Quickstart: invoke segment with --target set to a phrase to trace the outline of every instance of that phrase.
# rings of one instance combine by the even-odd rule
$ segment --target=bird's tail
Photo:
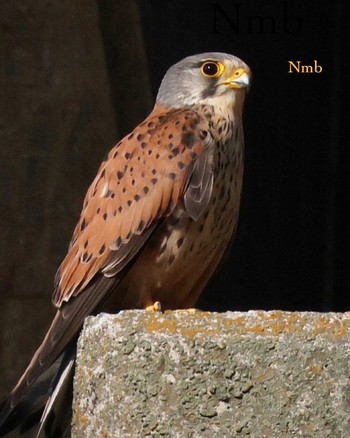
[[[38,380],[24,392],[20,402],[12,409],[10,398],[3,403],[0,407],[0,437],[27,437],[25,438],[63,437],[70,426],[71,416],[72,388],[72,383],[74,371],[75,355],[75,344],[72,347],[66,350]]]
[[[42,436],[60,438],[63,434],[42,435],[48,428],[57,423],[53,418],[52,411],[57,416],[58,410],[53,408],[61,399],[65,399],[65,395],[59,395],[55,388],[64,388],[68,380],[72,381],[73,363],[75,358],[77,337],[86,316],[92,313],[107,296],[113,291],[113,287],[118,284],[119,278],[115,277],[108,278],[103,275],[98,275],[80,296],[73,297],[58,310],[42,343],[37,350],[27,368],[7,400],[0,409],[0,438],[6,435],[12,430],[18,427],[20,433],[15,436],[36,436],[32,433],[24,435],[21,433],[33,428],[32,426],[39,421],[43,412],[42,426],[39,425],[38,433]],[[66,410],[70,413],[71,405]]]
[[[73,382],[75,363],[75,354],[73,358],[66,357],[60,372],[54,386],[54,390],[47,402],[40,420],[38,431],[35,438],[66,437],[70,437],[70,430],[72,414]]]

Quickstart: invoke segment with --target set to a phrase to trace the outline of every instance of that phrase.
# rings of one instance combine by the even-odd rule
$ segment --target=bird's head
[[[167,72],[164,77],[158,92],[156,104],[173,108],[181,108],[185,106],[208,104],[220,107],[230,105],[239,97],[239,101],[243,102],[245,94],[250,84],[251,75],[249,67],[240,59],[232,55],[223,53],[214,52],[212,53],[205,53],[187,57],[171,67]]]

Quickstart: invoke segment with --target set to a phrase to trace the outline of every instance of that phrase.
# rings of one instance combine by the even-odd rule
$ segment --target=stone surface
[[[80,340],[75,381],[73,437],[97,436],[102,437],[245,437],[350,437],[350,313],[338,314],[267,312],[263,311],[215,313],[183,311],[160,313],[151,313],[140,311],[128,311],[113,315],[102,315],[87,318]]]

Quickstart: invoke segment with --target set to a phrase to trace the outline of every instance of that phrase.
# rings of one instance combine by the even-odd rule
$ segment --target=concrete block
[[[195,438],[218,437],[288,438],[292,437],[343,438],[350,437],[350,313],[293,313],[276,311],[268,312],[258,311],[217,313],[182,311],[155,313],[140,311],[125,311],[115,315],[102,315],[87,318],[79,342],[75,380],[73,437],[191,437]]]

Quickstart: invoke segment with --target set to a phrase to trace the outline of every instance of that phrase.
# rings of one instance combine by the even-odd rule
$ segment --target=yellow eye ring
[[[202,75],[208,78],[216,78],[222,75],[225,70],[225,66],[222,63],[213,61],[207,61],[202,64],[200,70],[202,74]]]

